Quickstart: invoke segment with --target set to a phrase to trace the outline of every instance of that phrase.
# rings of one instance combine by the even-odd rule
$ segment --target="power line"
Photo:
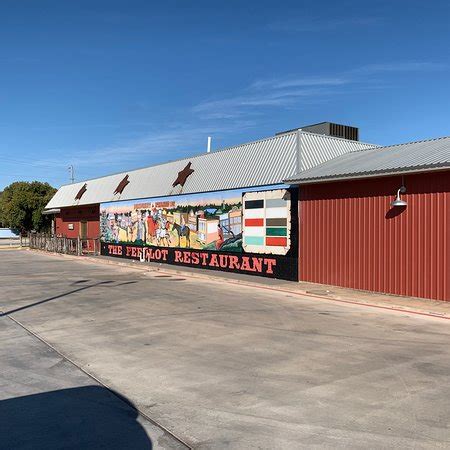
[[[33,180],[42,179],[53,180],[62,181],[63,177],[51,176],[43,175],[45,176],[34,176],[19,174],[12,174],[10,173],[6,174],[0,173],[0,178],[8,179],[15,178],[23,180]]]
[[[44,168],[49,167],[54,168],[61,164],[56,165],[56,164],[45,163],[37,162],[26,161],[22,160],[14,159],[6,157],[0,157],[0,161],[9,162],[16,164],[22,164],[29,165],[35,167],[42,167]]]

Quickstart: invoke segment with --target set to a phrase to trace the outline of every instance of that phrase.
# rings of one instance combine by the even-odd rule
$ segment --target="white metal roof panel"
[[[347,153],[308,170],[284,179],[285,182],[297,184],[305,184],[309,183],[387,175],[401,173],[409,173],[427,170],[434,170],[450,168],[450,137],[444,137],[435,139],[383,147],[378,147],[362,151]]]
[[[304,131],[300,133],[301,151],[300,157],[301,161],[300,167],[303,172],[324,162],[350,152],[353,152],[375,147],[373,144],[369,144],[358,141],[354,141],[330,136],[317,134]]]
[[[162,164],[62,186],[47,205],[45,209],[100,203],[114,201],[223,190],[277,184],[298,172],[302,158],[298,159],[298,154],[305,151],[304,167],[311,167],[338,154],[370,146],[370,144],[357,143],[342,139],[302,132],[292,132],[216,151]],[[172,185],[178,174],[190,161],[194,172],[188,177],[184,187],[178,186],[173,189]],[[113,194],[119,183],[128,173],[129,183],[121,194]],[[80,200],[75,200],[75,196],[86,182],[87,189]],[[298,144],[302,142],[305,135],[305,140],[298,151]]]

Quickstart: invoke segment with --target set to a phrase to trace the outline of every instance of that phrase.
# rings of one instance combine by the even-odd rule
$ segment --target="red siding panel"
[[[94,205],[66,208],[62,208],[60,214],[55,217],[55,231],[57,235],[69,238],[77,238],[80,234],[80,222],[85,221],[87,222],[87,238],[92,239],[98,238],[100,233],[100,226],[99,221],[100,217],[99,204]],[[69,230],[69,224],[73,224],[73,230]]]
[[[450,300],[450,171],[417,175],[392,177],[300,186],[300,280],[403,295],[445,300]],[[390,204],[397,190],[404,183],[408,192],[401,197],[408,202],[407,208],[391,208]]]

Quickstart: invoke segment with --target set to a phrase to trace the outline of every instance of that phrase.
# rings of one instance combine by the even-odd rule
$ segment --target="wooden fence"
[[[56,253],[71,254],[80,256],[83,255],[100,255],[100,239],[92,239],[70,238],[54,236],[48,234],[36,233],[31,233],[29,237],[29,247],[33,249],[37,249]]]

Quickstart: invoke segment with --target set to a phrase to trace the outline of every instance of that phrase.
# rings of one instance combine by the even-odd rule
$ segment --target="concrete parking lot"
[[[0,255],[0,308],[3,312],[0,322],[4,345],[0,354],[2,397],[0,412],[5,401],[18,403],[23,396],[64,389],[81,389],[81,399],[98,398],[111,395],[105,385],[132,402],[136,408],[195,448],[450,448],[450,334],[449,321],[326,301],[210,280],[202,280],[95,263],[25,251],[3,251]],[[181,445],[157,428],[147,429],[142,417],[136,425],[137,413],[131,408],[130,436],[160,433],[152,442],[166,447]],[[70,364],[65,358],[98,379],[100,384],[84,379],[62,384],[54,373],[55,366]],[[77,403],[70,418],[55,413],[51,418],[58,424],[70,419],[70,429],[77,428],[86,405]],[[17,434],[29,418],[16,407],[14,426]],[[36,347],[39,343],[43,351],[57,351],[55,363],[48,364]],[[43,341],[34,336],[14,337],[28,329]],[[121,418],[105,416],[115,426]],[[16,341],[21,342],[21,351],[16,350]],[[102,414],[100,408],[93,416]]]

